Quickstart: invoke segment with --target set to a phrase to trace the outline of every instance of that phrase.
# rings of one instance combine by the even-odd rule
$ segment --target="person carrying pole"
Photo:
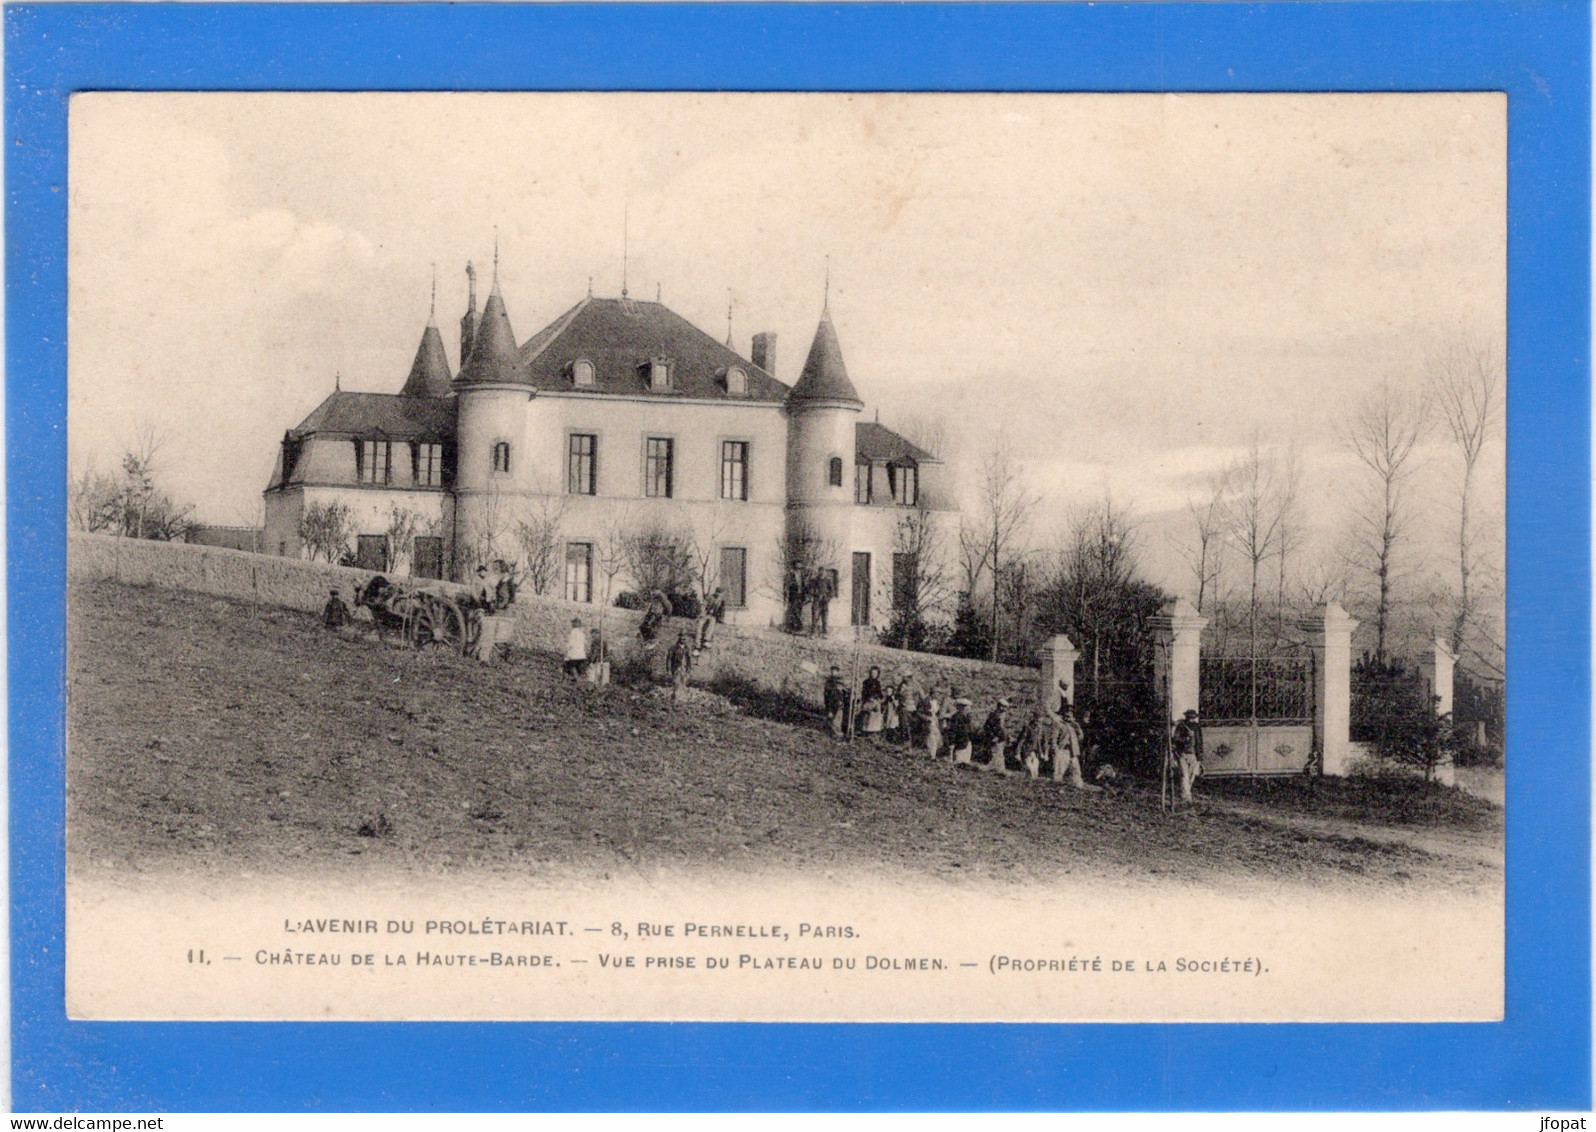
[[[1175,724],[1171,732],[1169,743],[1170,757],[1174,772],[1178,773],[1180,786],[1180,801],[1187,803],[1192,803],[1192,784],[1201,773],[1201,763],[1203,752],[1202,734],[1196,709],[1186,709],[1182,719]]]

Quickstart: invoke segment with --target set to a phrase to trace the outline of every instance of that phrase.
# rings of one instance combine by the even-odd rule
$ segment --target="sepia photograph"
[[[1493,1021],[1504,1017],[1507,99],[1499,93],[83,93],[71,96],[67,187],[66,996],[80,1019],[552,1019],[890,1021]]]

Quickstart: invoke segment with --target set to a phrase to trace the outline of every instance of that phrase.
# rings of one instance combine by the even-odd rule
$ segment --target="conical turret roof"
[[[486,302],[470,354],[463,365],[460,377],[462,383],[494,383],[519,381],[516,343],[498,286],[496,281],[493,290]]]
[[[433,397],[449,396],[451,390],[451,374],[441,335],[437,327],[429,323],[425,330],[407,380],[401,391],[402,396]]]
[[[789,402],[817,401],[830,400],[851,402],[862,406],[862,402],[848,376],[836,332],[827,310],[822,315],[809,353],[800,376],[789,397]]]

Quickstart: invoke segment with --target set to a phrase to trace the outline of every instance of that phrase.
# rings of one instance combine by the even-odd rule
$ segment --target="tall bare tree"
[[[924,644],[928,625],[947,618],[952,595],[951,576],[945,552],[943,525],[936,514],[922,502],[900,518],[894,536],[894,573],[892,599],[892,622],[889,636],[902,647],[919,648]],[[908,576],[901,579],[896,576],[898,555],[907,563]]]
[[[1022,467],[1015,457],[1007,437],[1000,433],[983,459],[976,508],[971,521],[961,532],[962,554],[965,559],[965,572],[973,590],[983,567],[991,573],[993,581],[990,658],[995,663],[1001,648],[999,581],[1006,569],[1023,556],[1031,517],[1040,499],[1025,486]]]
[[[1474,517],[1476,474],[1481,455],[1495,434],[1501,408],[1505,362],[1498,348],[1478,341],[1461,340],[1441,351],[1431,363],[1429,394],[1437,414],[1457,454],[1459,466],[1456,485],[1458,505],[1457,562],[1459,588],[1449,630],[1453,654],[1461,656],[1480,600],[1474,581],[1482,563]]]
[[[1225,471],[1222,513],[1225,536],[1228,543],[1241,557],[1248,570],[1248,615],[1247,622],[1249,654],[1256,657],[1262,572],[1265,563],[1282,551],[1284,530],[1295,489],[1289,487],[1283,461],[1278,453],[1265,450],[1256,434],[1247,452],[1233,461]]]
[[[1071,513],[1066,543],[1059,550],[1058,574],[1053,584],[1058,622],[1070,625],[1081,638],[1079,643],[1089,651],[1094,695],[1098,689],[1104,665],[1104,642],[1122,631],[1137,570],[1136,530],[1139,524],[1131,512],[1106,495],[1096,503]]]
[[[522,555],[520,575],[534,593],[541,596],[549,593],[559,581],[564,565],[562,554],[561,527],[567,507],[567,498],[563,493],[540,492],[522,511],[514,523],[513,534]]]
[[[1395,589],[1402,575],[1399,554],[1410,533],[1412,514],[1407,488],[1417,465],[1415,452],[1426,428],[1427,406],[1423,397],[1400,391],[1388,382],[1361,402],[1347,423],[1346,442],[1368,473],[1361,507],[1355,519],[1353,564],[1372,578],[1375,599],[1376,660],[1383,662],[1387,652]]]
[[[1220,579],[1223,571],[1223,553],[1225,546],[1225,501],[1226,479],[1224,471],[1219,471],[1210,476],[1203,496],[1188,501],[1188,512],[1192,520],[1193,540],[1181,547],[1180,552],[1191,571],[1196,585],[1196,605],[1199,613],[1205,612],[1213,601],[1219,598]]]

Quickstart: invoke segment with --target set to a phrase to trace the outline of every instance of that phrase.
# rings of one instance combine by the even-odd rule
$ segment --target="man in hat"
[[[1066,701],[1060,707],[1060,732],[1058,749],[1054,764],[1053,780],[1057,783],[1063,783],[1067,777],[1071,786],[1077,789],[1096,790],[1100,788],[1085,783],[1083,779],[1084,731],[1077,719],[1072,705]]]
[[[1201,773],[1201,762],[1203,754],[1203,740],[1197,710],[1187,708],[1182,719],[1175,724],[1171,739],[1171,749],[1180,777],[1181,801],[1192,802],[1192,784]]]
[[[498,639],[498,620],[493,616],[497,579],[489,577],[489,568],[485,565],[477,565],[476,570],[476,583],[471,595],[474,610],[466,613],[467,618],[476,616],[478,631],[474,654],[483,664],[492,663]]]
[[[695,633],[697,650],[702,651],[709,648],[716,626],[724,621],[726,604],[722,589],[716,586],[707,597],[701,614],[696,623]]]
[[[1009,698],[1001,697],[997,702],[985,721],[982,730],[983,741],[989,750],[990,757],[985,769],[1007,775],[1006,753],[1010,738],[1008,723],[1004,713],[1012,706]]]
[[[349,606],[342,600],[340,588],[331,588],[330,596],[322,612],[322,625],[329,630],[340,630],[353,623],[353,616]]]
[[[832,738],[840,739],[845,736],[851,696],[848,688],[843,681],[839,666],[833,665],[826,680],[823,693],[823,704]]]
[[[954,711],[944,732],[946,744],[950,752],[954,763],[968,765],[972,764],[972,753],[974,733],[973,721],[969,713],[971,702],[968,698],[960,696],[953,700]]]

